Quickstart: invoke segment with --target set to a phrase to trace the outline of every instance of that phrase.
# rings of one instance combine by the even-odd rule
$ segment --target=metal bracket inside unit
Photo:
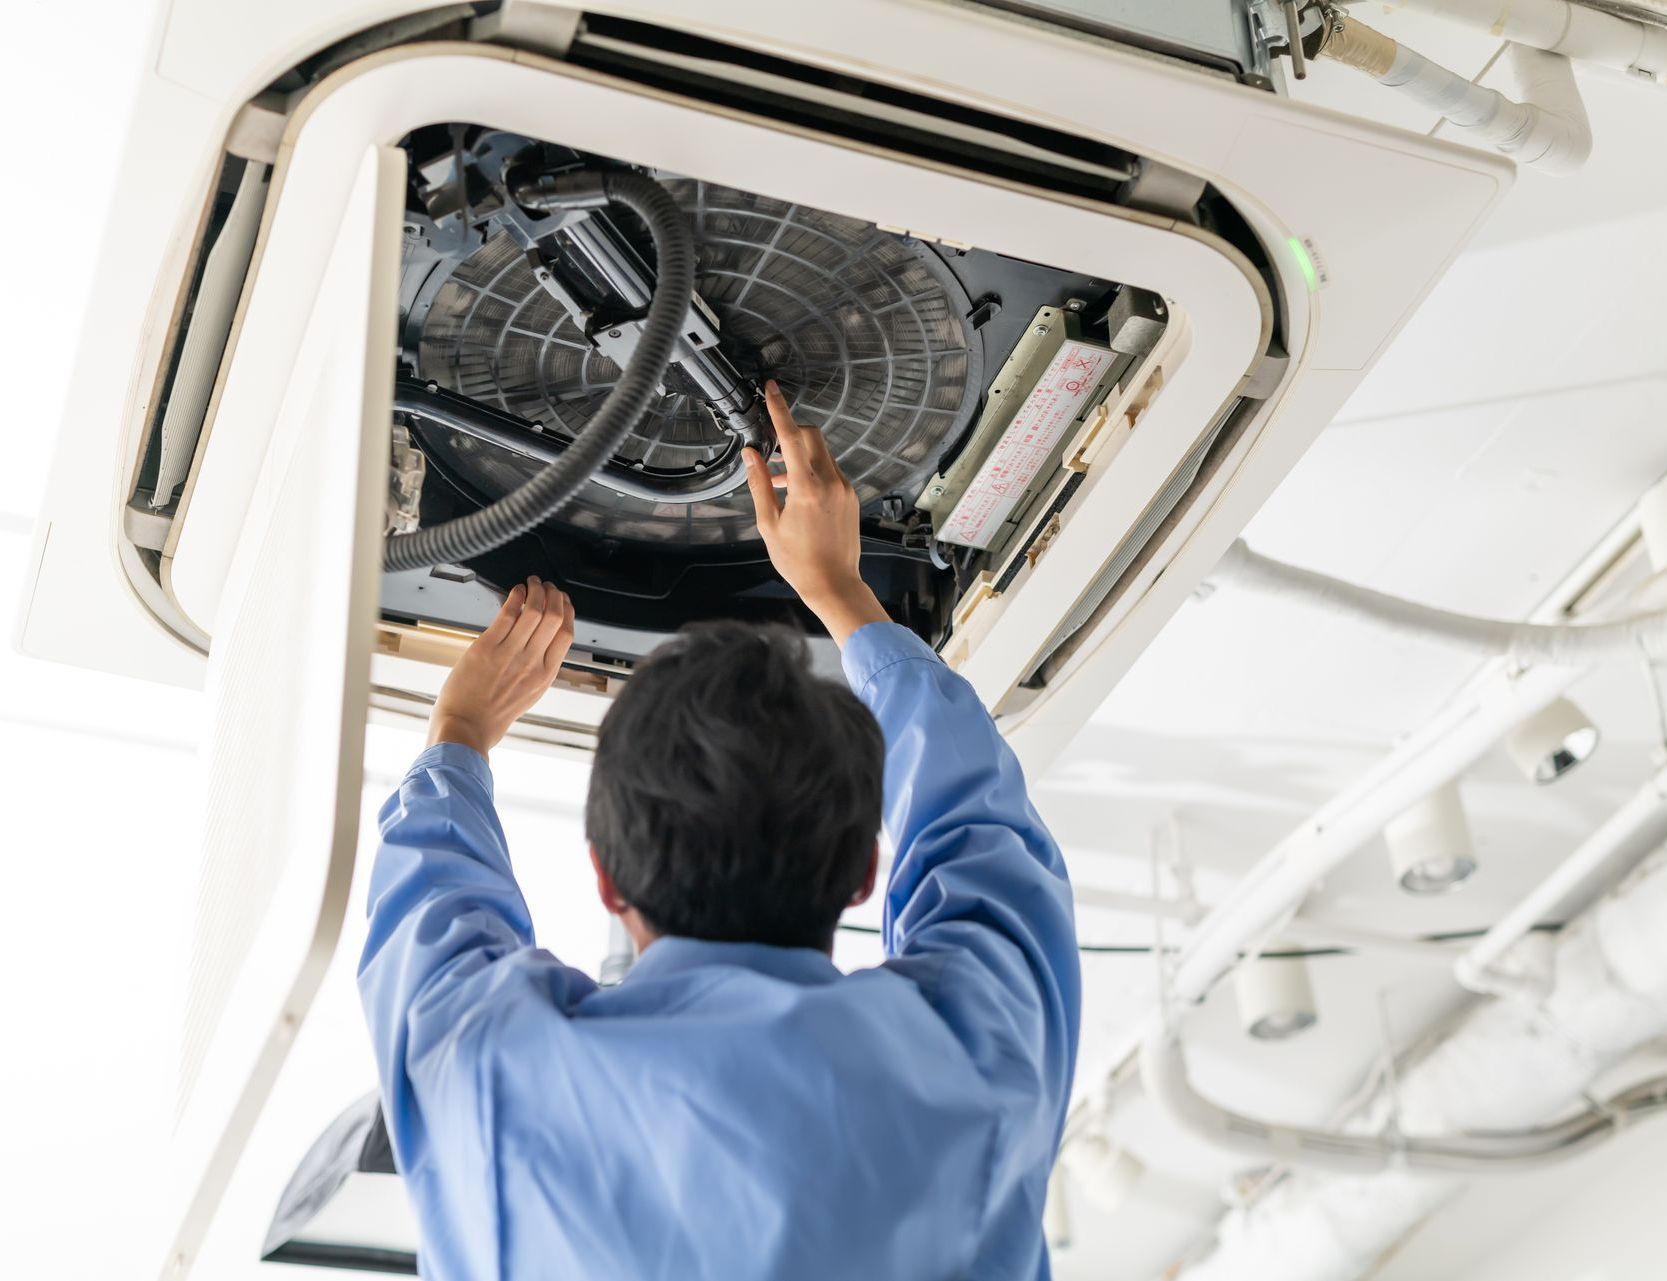
[[[918,508],[932,515],[937,540],[982,549],[988,548],[1031,484],[1042,475],[1047,455],[1059,444],[1112,363],[1108,347],[1082,339],[1075,314],[1053,306],[1040,309],[991,384],[981,418],[967,444],[949,468],[931,477],[917,501]]]
[[[537,222],[513,207],[495,216],[494,223],[509,231],[524,248],[536,281],[569,315],[598,351],[623,368],[631,361],[654,288],[653,272],[605,213],[594,210],[574,210]],[[670,361],[720,426],[767,455],[775,444],[759,388],[738,370],[718,346],[718,324],[711,310],[698,295],[694,296]],[[563,256],[578,257],[618,299],[623,311],[611,318],[588,309],[561,274]]]
[[[400,377],[395,380],[394,413],[406,419],[416,441],[421,444],[430,426],[457,432],[544,466],[557,462],[569,438],[546,431],[542,425],[519,418],[440,387],[437,383]],[[735,491],[746,483],[740,438],[732,437],[723,452],[715,459],[685,468],[651,468],[639,461],[610,457],[592,477],[594,482],[619,493],[649,502],[688,504],[710,501]]]
[[[1155,344],[1167,321],[1161,298],[1127,287],[1119,293],[1106,318],[1108,342],[1084,338],[1078,312],[1069,302],[1062,308],[1042,308],[992,384],[983,414],[970,440],[951,466],[930,479],[916,505],[934,517],[935,537],[942,542],[996,552],[1008,545],[1028,520],[1036,493],[1054,481],[1063,450],[1108,387]]]

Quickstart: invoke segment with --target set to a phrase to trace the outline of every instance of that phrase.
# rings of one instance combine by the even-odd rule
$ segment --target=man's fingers
[[[780,517],[781,507],[780,500],[776,495],[767,465],[757,450],[749,446],[743,450],[748,488],[754,504],[756,521],[761,532],[772,532]]]
[[[549,653],[567,619],[570,606],[565,595],[552,584],[545,583],[546,595],[545,607],[530,642],[530,649],[541,663],[548,661]]]
[[[514,652],[524,649],[531,639],[543,616],[545,601],[544,584],[534,576],[527,581],[525,606],[505,642],[505,647]]]
[[[506,594],[504,602],[496,616],[480,636],[480,641],[493,645],[500,644],[509,634],[523,607],[526,591],[525,584],[518,584]]]
[[[815,432],[797,423],[778,384],[773,379],[766,383],[766,403],[775,429],[778,445],[790,475],[799,470],[809,470],[812,462],[811,442],[806,439]]]
[[[573,640],[575,612],[569,595],[553,589],[553,599],[548,611],[556,624],[542,654],[542,664],[545,674],[552,677],[559,668]]]
[[[788,485],[788,477],[785,472],[777,474],[772,474],[770,480],[774,489],[785,490]]]

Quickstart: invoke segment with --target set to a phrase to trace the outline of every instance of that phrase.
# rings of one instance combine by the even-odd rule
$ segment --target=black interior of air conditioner
[[[933,544],[931,526],[914,505],[924,484],[953,458],[979,417],[992,379],[1041,308],[1073,305],[1085,335],[1103,334],[1116,283],[971,248],[946,247],[837,214],[664,172],[652,172],[688,217],[698,251],[696,291],[724,357],[746,380],[778,379],[801,420],[820,426],[862,499],[863,571],[892,615],[933,644],[941,641],[977,554]],[[560,234],[532,244],[503,175],[620,166],[615,160],[478,127],[440,124],[411,135],[396,405],[427,404],[431,412],[395,413],[426,461],[418,514],[422,528],[468,513],[521,485],[589,419],[620,374],[608,337],[632,312]],[[533,573],[555,581],[572,595],[581,618],[650,636],[710,618],[793,621],[814,633],[816,625],[772,571],[756,533],[744,484],[721,496],[683,501],[691,478],[718,470],[737,447],[734,433],[674,368],[663,381],[661,396],[605,471],[534,531],[430,578],[423,608],[384,604],[395,620],[484,623],[444,607],[445,586],[467,577],[498,592]],[[608,221],[652,274],[652,246],[644,228],[621,210],[608,210]],[[584,307],[576,318],[540,279],[554,272]],[[444,421],[473,412],[475,423],[465,432]]]

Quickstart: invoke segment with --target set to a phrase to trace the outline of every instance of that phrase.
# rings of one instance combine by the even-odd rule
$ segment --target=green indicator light
[[[1288,240],[1288,245],[1296,260],[1310,292],[1316,291],[1318,287],[1318,274],[1311,256],[1300,238],[1292,236]]]

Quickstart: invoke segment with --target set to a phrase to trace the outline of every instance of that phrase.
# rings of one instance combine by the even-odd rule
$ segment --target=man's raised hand
[[[468,746],[484,755],[501,740],[515,720],[531,708],[551,685],[574,638],[574,611],[570,599],[554,585],[533,577],[511,589],[495,619],[472,643],[454,667],[437,698],[430,720],[429,745],[448,741]]]
[[[854,630],[869,622],[886,620],[888,616],[859,574],[859,502],[856,493],[839,468],[819,430],[796,423],[776,382],[766,384],[766,399],[786,470],[784,476],[771,477],[766,460],[750,447],[744,451],[748,483],[760,532],[774,567],[841,645]],[[777,486],[786,487],[785,505],[776,494]]]

